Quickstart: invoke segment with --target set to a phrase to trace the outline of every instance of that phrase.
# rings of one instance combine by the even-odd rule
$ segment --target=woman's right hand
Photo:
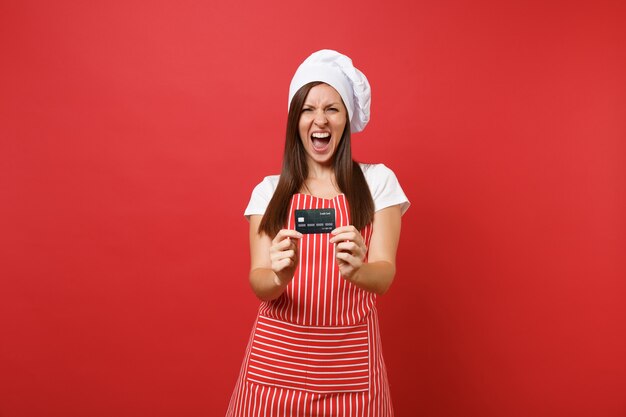
[[[288,229],[281,229],[272,241],[270,249],[271,268],[276,275],[278,280],[276,284],[282,286],[286,286],[294,276],[295,270],[298,264],[299,244],[302,234],[294,230]]]

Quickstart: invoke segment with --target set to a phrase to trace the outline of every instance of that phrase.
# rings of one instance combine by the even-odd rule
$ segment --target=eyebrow
[[[339,106],[339,102],[334,102],[332,103],[328,104],[324,107],[328,107]],[[305,102],[303,105],[303,107],[306,106],[314,106],[313,104]]]

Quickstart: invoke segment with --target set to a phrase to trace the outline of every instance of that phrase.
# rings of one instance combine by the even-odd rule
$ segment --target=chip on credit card
[[[336,220],[335,215],[335,208],[326,208],[324,209],[317,209],[295,210],[295,230],[304,234],[313,234],[328,233],[335,229]]]

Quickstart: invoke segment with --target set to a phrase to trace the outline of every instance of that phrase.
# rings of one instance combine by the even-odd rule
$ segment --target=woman
[[[301,64],[291,82],[286,140],[281,175],[267,177],[255,188],[245,214],[249,218],[251,260],[250,281],[253,291],[262,301],[238,381],[226,416],[392,416],[393,412],[381,347],[375,303],[376,295],[386,293],[395,275],[395,257],[400,234],[401,216],[410,205],[392,171],[382,164],[363,165],[351,160],[351,133],[361,131],[369,121],[370,87],[366,77],[354,67],[348,57],[331,50],[322,50],[313,54]],[[307,223],[305,216],[329,216],[330,233],[319,230],[304,234],[294,230]]]

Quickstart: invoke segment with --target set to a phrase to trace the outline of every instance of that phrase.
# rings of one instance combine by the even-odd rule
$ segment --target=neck
[[[330,198],[334,197],[337,193],[341,192],[336,183],[336,179],[334,170],[332,166],[328,166],[316,164],[309,164],[308,169],[308,175],[302,185],[301,191],[316,196],[326,198],[326,197]]]
[[[307,179],[320,180],[326,180],[331,179],[332,181],[335,177],[335,174],[333,164],[323,165],[316,163],[312,163],[309,160],[308,167],[308,174]]]

